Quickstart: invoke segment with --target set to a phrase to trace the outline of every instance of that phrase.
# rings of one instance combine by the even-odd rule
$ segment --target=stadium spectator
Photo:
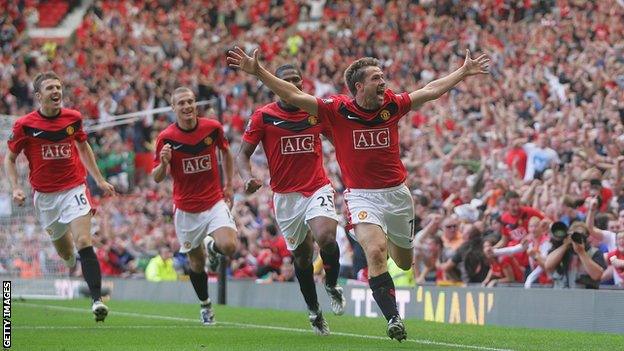
[[[173,257],[171,249],[167,246],[162,246],[159,250],[159,254],[150,260],[145,270],[145,279],[152,282],[173,281],[177,280],[177,273],[174,267]]]
[[[598,289],[602,275],[606,267],[605,261],[602,253],[597,249],[588,245],[589,230],[585,224],[581,222],[575,222],[569,227],[563,235],[555,236],[553,240],[553,248],[546,258],[545,267],[546,271],[551,275],[555,288],[572,288],[579,286],[588,289]],[[575,234],[578,239],[572,239]]]

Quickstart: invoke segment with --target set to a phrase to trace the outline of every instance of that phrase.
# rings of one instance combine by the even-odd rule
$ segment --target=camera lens
[[[581,233],[575,232],[571,234],[571,238],[575,243],[580,244],[584,244],[585,242],[585,236]]]

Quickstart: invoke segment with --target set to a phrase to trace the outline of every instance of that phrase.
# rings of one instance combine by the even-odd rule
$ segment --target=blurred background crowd
[[[143,277],[151,280],[182,279],[189,266],[179,249],[172,221],[171,181],[155,184],[149,177],[155,136],[176,118],[170,112],[155,113],[148,111],[167,106],[169,95],[177,85],[191,86],[200,101],[209,101],[201,113],[221,121],[236,155],[246,123],[255,108],[274,99],[273,95],[254,78],[227,68],[224,53],[235,44],[249,51],[259,47],[269,68],[292,62],[302,67],[305,91],[320,97],[348,92],[341,78],[347,65],[358,57],[373,56],[381,60],[390,89],[410,92],[462,65],[464,49],[489,54],[492,60],[491,75],[466,81],[439,99],[406,116],[400,124],[402,159],[409,172],[407,183],[415,200],[414,267],[406,274],[389,261],[390,271],[399,287],[416,283],[530,286],[557,286],[566,270],[582,271],[583,263],[571,256],[563,260],[566,266],[549,274],[544,267],[548,254],[570,239],[555,239],[550,230],[554,222],[585,222],[588,254],[605,269],[598,283],[579,274],[572,285],[624,287],[624,233],[624,195],[621,181],[624,155],[624,3],[620,1],[542,0],[506,1],[416,1],[235,0],[229,1],[93,1],[69,40],[33,40],[28,33],[43,17],[41,7],[50,1],[0,1],[6,9],[0,19],[0,113],[5,122],[34,109],[32,79],[39,71],[54,70],[63,78],[66,106],[81,111],[101,170],[123,195],[113,198],[98,198],[93,230],[104,276]],[[244,196],[240,179],[236,176],[233,212],[239,229],[240,245],[226,272],[235,279],[257,279],[262,282],[294,280],[292,261],[274,222],[266,161],[260,147],[252,159],[257,177],[267,182],[254,196]],[[30,210],[11,208],[9,195],[0,196],[0,247],[0,271],[30,277],[66,272]],[[366,281],[366,266],[360,247],[340,227],[337,236],[341,251],[341,278]],[[325,167],[337,192],[337,211],[343,211],[340,174],[332,146],[324,142]],[[115,126],[116,116],[145,110],[127,123]],[[78,1],[52,1],[66,4],[68,13],[82,2]],[[19,168],[26,184],[27,167],[23,158]],[[316,261],[317,278],[322,281],[322,262]],[[3,176],[0,188],[5,195],[9,186]],[[0,153],[7,151],[4,141]]]

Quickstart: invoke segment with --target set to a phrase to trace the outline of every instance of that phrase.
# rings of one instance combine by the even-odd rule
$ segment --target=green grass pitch
[[[199,323],[199,305],[137,301],[109,301],[110,314],[104,323],[95,324],[88,300],[55,301],[24,300],[12,302],[12,350],[242,350],[246,351],[267,350],[507,350],[624,350],[624,335],[496,327],[492,326],[452,325],[414,320],[406,320],[408,339],[402,343],[386,338],[384,318],[359,318],[348,316],[333,316],[330,311],[325,312],[332,334],[326,337],[316,336],[310,329],[305,311],[295,312],[221,306],[215,306],[217,324],[208,328]]]

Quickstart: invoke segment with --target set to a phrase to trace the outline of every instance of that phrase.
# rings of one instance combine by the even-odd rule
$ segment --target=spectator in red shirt
[[[490,264],[490,269],[486,278],[481,285],[491,287],[495,286],[499,283],[505,283],[524,282],[524,268],[518,262],[514,256],[495,257],[494,248],[492,244],[492,240],[486,240],[483,245],[483,250],[486,257]]]
[[[494,247],[499,248],[509,246],[513,246],[519,244],[524,237],[528,234],[528,227],[529,221],[533,216],[542,219],[545,217],[539,210],[526,206],[521,206],[519,194],[513,191],[508,191],[505,196],[507,210],[501,215],[502,231],[502,236],[500,240]],[[527,267],[529,263],[527,252],[522,252],[514,255],[521,267]]]
[[[524,179],[526,170],[527,160],[527,155],[525,151],[522,147],[522,141],[523,140],[519,139],[514,141],[513,145],[508,151],[506,156],[505,161],[509,169],[513,170],[513,174],[520,179]]]
[[[263,249],[258,256],[258,269],[256,274],[259,278],[270,272],[280,273],[280,268],[284,258],[290,256],[284,237],[277,234],[277,226],[270,224],[263,229],[260,245]]]
[[[608,272],[612,272],[614,283],[617,286],[624,288],[624,232],[619,232],[617,235],[617,248],[607,254],[607,264],[610,265],[603,276],[603,281],[606,275],[610,273]]]

